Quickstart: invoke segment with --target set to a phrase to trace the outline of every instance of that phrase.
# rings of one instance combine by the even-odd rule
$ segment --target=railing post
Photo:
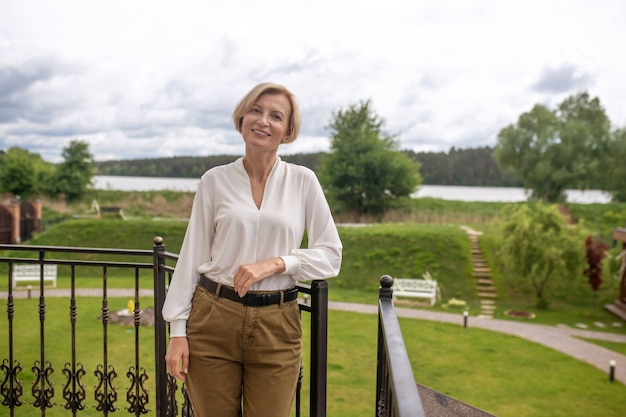
[[[388,275],[384,275],[380,278],[379,297],[378,326],[377,353],[377,367],[376,390],[376,404],[375,409],[376,413],[376,417],[380,417],[386,414],[380,411],[387,406],[390,399],[389,390],[386,355],[384,338],[382,324],[382,320],[380,303],[384,300],[391,301],[393,294],[393,278]]]
[[[328,283],[324,280],[313,280],[311,285],[311,359],[316,358],[311,367],[310,386],[311,393],[310,412],[310,417],[325,417],[327,405],[327,356],[328,322]]]
[[[418,417],[424,417],[425,415],[402,335],[397,315],[393,303],[392,296],[393,292],[392,288],[393,280],[390,276],[385,275],[380,278],[381,287],[379,291],[379,330],[377,364],[377,416]]]
[[[153,254],[154,290],[154,309],[155,319],[154,326],[155,348],[155,367],[156,389],[156,416],[159,417],[165,416],[166,405],[167,401],[167,374],[165,360],[167,335],[166,328],[166,324],[162,316],[162,308],[165,300],[166,290],[166,286],[165,259],[157,254],[166,252],[162,237],[158,236],[154,238]]]

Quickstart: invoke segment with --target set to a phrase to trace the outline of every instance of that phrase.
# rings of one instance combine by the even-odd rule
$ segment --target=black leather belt
[[[286,302],[294,300],[298,297],[298,290],[296,287],[286,290],[267,293],[252,293],[248,292],[244,297],[240,297],[239,294],[230,287],[223,285],[220,286],[219,284],[205,277],[201,277],[199,284],[206,289],[217,296],[225,298],[229,300],[237,302],[247,306],[252,306],[256,307],[272,305],[281,303],[281,292],[282,294],[282,302]],[[218,291],[218,286],[220,287],[219,292]]]

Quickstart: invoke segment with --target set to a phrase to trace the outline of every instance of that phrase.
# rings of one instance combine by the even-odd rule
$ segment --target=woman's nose
[[[261,114],[258,119],[257,121],[260,125],[265,126],[268,124],[268,116],[265,114]]]

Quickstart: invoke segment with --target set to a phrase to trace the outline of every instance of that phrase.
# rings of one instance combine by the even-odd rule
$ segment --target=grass
[[[622,343],[599,340],[593,339],[579,338],[582,340],[586,340],[586,341],[606,348],[610,350],[614,351],[623,355],[626,355],[626,343]]]
[[[344,247],[344,259],[340,276],[329,280],[331,300],[372,304],[376,303],[380,276],[384,274],[400,277],[418,277],[425,271],[429,271],[441,287],[443,303],[453,297],[467,301],[471,316],[479,312],[479,301],[471,275],[470,244],[465,233],[458,225],[401,223],[372,225],[365,227],[339,227]],[[186,227],[185,222],[142,220],[82,220],[67,221],[54,226],[32,240],[31,244],[49,246],[55,245],[87,247],[108,247],[142,249],[151,249],[154,237],[163,236],[167,250],[178,253]],[[533,322],[551,325],[602,322],[610,324],[603,330],[623,333],[626,329],[609,326],[616,319],[602,307],[613,300],[618,292],[618,281],[606,278],[598,294],[593,294],[590,290],[552,298],[550,308],[546,310],[536,310],[533,297],[522,291],[513,292],[501,290],[506,286],[496,270],[492,270],[497,287],[501,289],[496,312],[497,319],[514,320],[503,314],[508,309],[529,310],[537,315]],[[123,270],[112,268],[108,271],[108,287],[132,288],[133,277]],[[102,271],[94,268],[79,275],[76,282],[79,287],[101,287]],[[497,243],[492,239],[490,226],[484,226],[485,235],[481,239],[487,259],[493,254]],[[62,288],[69,288],[69,268],[60,267],[58,285]],[[140,271],[140,284],[141,288],[152,288],[152,278],[149,271]],[[8,279],[0,281],[0,290],[6,290],[8,283]],[[0,264],[0,276],[6,276],[6,265]],[[439,304],[435,309],[448,312]],[[64,257],[63,253],[53,257]]]
[[[607,375],[593,367],[541,345],[523,339],[474,328],[465,329],[456,325],[400,318],[400,323],[416,381],[471,405],[501,417],[528,417],[549,415],[553,417],[602,416],[622,416],[626,386],[619,383],[607,384]],[[328,416],[356,417],[371,414],[375,402],[376,336],[377,316],[332,310],[329,315]]]
[[[501,417],[562,416],[572,417],[593,415],[622,416],[626,387],[620,383],[607,384],[607,375],[591,366],[538,344],[519,338],[470,327],[400,318],[400,323],[414,373],[418,382],[467,403]],[[354,417],[371,414],[375,401],[376,352],[377,338],[377,315],[372,315],[330,310],[329,316],[328,369],[328,416]],[[102,328],[99,320],[101,300],[93,297],[82,297],[78,299],[77,340],[77,360],[82,363],[86,372],[83,381],[88,393],[85,403],[90,406],[80,415],[95,416],[93,390],[97,382],[93,373],[103,357]],[[61,393],[65,380],[62,369],[69,360],[71,341],[70,337],[69,300],[60,298],[48,298],[46,310],[46,361],[50,361],[55,370],[51,377],[55,387],[55,402],[62,403]],[[31,398],[30,391],[34,378],[30,368],[39,359],[39,351],[32,346],[39,346],[39,322],[37,300],[15,300],[15,326],[20,335],[15,339],[17,356],[23,368],[20,378],[24,385],[24,400]],[[118,390],[118,407],[125,407],[126,389],[131,385],[125,373],[134,363],[134,328],[108,325],[109,361],[119,375],[114,380]],[[139,327],[141,341],[140,364],[148,373],[147,388],[154,393],[152,327]],[[113,298],[109,302],[111,311],[126,308],[127,299]],[[303,314],[305,348],[309,346],[309,314]],[[308,368],[306,366],[303,411],[308,410]],[[5,316],[0,321],[0,340],[6,340],[8,328]],[[66,411],[57,407],[46,414],[53,417],[67,415]],[[151,299],[141,299],[142,308],[151,306]],[[150,395],[150,407],[154,409],[154,397]],[[309,363],[306,348],[304,362]],[[23,409],[33,409],[27,403]]]

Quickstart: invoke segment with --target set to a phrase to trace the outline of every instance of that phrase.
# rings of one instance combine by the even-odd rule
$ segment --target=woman
[[[302,334],[295,282],[334,277],[340,270],[342,246],[330,210],[315,174],[309,169],[282,161],[277,155],[280,144],[294,142],[299,132],[301,117],[295,96],[282,85],[262,82],[245,95],[233,111],[233,121],[245,144],[245,156],[230,164],[210,169],[201,177],[179,258],[163,308],[163,318],[170,323],[170,342],[166,357],[168,373],[181,380],[186,380],[194,414],[198,417],[214,416],[227,417],[244,416],[289,416],[299,372]],[[299,249],[306,229],[309,248]]]

